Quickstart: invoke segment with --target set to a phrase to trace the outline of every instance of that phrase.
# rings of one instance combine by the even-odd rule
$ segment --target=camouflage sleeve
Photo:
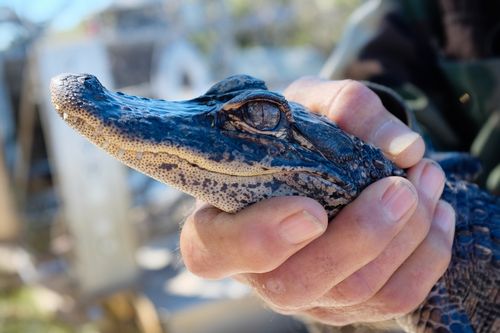
[[[369,1],[353,15],[347,26],[343,37],[322,70],[322,76],[334,79],[348,78],[373,82],[389,87],[396,91],[413,112],[422,131],[426,136],[428,145],[439,151],[468,151],[482,161],[484,171],[478,182],[498,195],[500,183],[500,155],[497,148],[500,144],[499,124],[500,100],[500,50],[486,59],[478,58],[472,61],[468,58],[471,54],[482,55],[486,49],[495,52],[495,48],[483,46],[487,42],[500,41],[500,10],[495,11],[487,6],[500,6],[469,1],[442,0],[438,1],[420,0],[388,0],[384,1]],[[489,39],[474,37],[477,31],[488,31]],[[462,30],[462,44],[456,45],[456,35]],[[483,22],[496,22],[496,25],[473,26]],[[490,12],[497,16],[496,21],[491,19]],[[474,17],[472,21],[466,19],[472,12]],[[465,60],[459,58],[464,55]]]

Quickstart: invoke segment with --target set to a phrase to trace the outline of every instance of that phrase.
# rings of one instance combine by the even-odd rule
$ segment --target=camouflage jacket
[[[468,151],[481,160],[484,170],[478,181],[496,194],[500,193],[500,104],[500,3],[483,1],[431,0],[370,0],[353,14],[345,30],[344,35],[322,70],[322,76],[334,79],[349,78],[374,82],[390,87],[400,94],[415,115],[427,139],[428,150],[451,151]]]

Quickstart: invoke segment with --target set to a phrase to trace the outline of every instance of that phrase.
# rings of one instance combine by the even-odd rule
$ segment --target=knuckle
[[[353,80],[344,80],[342,88],[337,97],[338,101],[341,103],[359,103],[372,105],[372,103],[381,103],[377,95],[367,87],[363,84],[357,81]]]
[[[372,91],[363,84],[358,81],[350,79],[342,80],[343,86],[341,95],[344,96],[363,96],[368,92],[372,93],[370,92]]]
[[[378,96],[371,90],[360,82],[352,80],[345,80],[337,83],[336,93],[331,95],[331,98],[325,100],[321,107],[325,112],[327,117],[337,122],[340,127],[355,135],[359,136],[363,139],[367,140],[367,133],[371,132],[372,124],[380,121],[381,113],[384,109]]]

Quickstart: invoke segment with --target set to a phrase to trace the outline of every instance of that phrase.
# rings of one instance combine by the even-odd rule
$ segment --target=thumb
[[[301,197],[276,197],[254,204],[235,214],[225,213],[211,206],[202,207],[193,213],[186,221],[181,232],[180,249],[187,268],[194,273],[205,278],[220,278],[240,273],[258,273],[270,271],[282,264],[289,257],[319,236],[326,230],[328,218],[326,212],[320,204],[312,199]]]

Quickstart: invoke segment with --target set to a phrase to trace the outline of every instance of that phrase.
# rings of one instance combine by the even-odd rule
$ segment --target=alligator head
[[[332,217],[345,205],[355,198],[364,187],[378,179],[391,175],[401,175],[402,171],[385,158],[379,150],[344,132],[324,117],[311,113],[299,104],[287,101],[284,97],[267,89],[263,81],[244,75],[232,76],[216,84],[203,95],[189,101],[173,102],[137,97],[107,90],[93,75],[62,74],[52,79],[51,86],[52,101],[59,115],[78,132],[129,166],[229,212],[234,212],[250,204],[272,196],[293,195],[309,196],[321,202]]]

